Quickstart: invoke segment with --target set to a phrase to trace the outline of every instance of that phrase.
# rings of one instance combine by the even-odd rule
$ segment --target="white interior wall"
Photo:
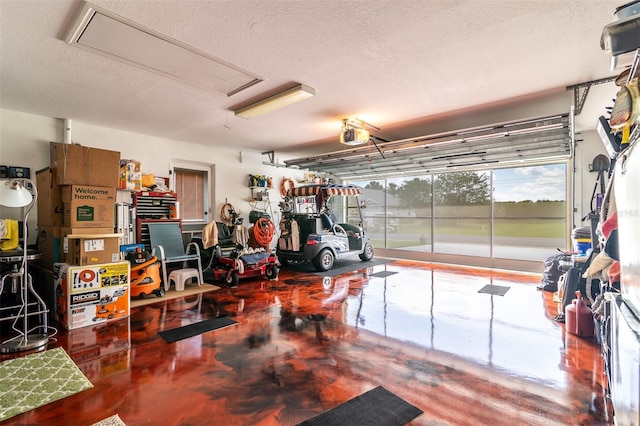
[[[602,154],[608,157],[608,154],[601,139],[596,130],[583,132],[577,136],[576,159],[575,163],[576,171],[575,203],[574,222],[575,226],[585,226],[589,225],[589,221],[581,222],[582,218],[588,215],[591,210],[591,198],[598,175],[598,173],[590,171],[590,166],[597,155]],[[599,183],[596,192],[601,192]],[[605,186],[609,180],[605,178]],[[593,204],[595,207],[595,200]]]
[[[227,200],[241,213],[247,223],[251,207],[248,201],[251,197],[251,191],[248,187],[248,174],[261,174],[273,177],[273,188],[269,193],[274,213],[278,211],[277,204],[281,199],[279,188],[282,177],[290,177],[299,182],[304,178],[304,171],[279,168],[261,164],[269,159],[258,151],[243,149],[241,161],[240,151],[200,145],[96,126],[71,120],[71,142],[90,147],[119,151],[122,158],[140,160],[143,173],[159,176],[168,177],[171,161],[189,162],[214,165],[215,173],[215,183],[210,195],[212,202],[210,207],[215,219],[219,219],[220,206]],[[3,109],[0,112],[0,164],[5,165],[31,167],[31,175],[34,180],[36,171],[49,166],[49,142],[63,142],[63,120]],[[21,219],[21,211],[0,207],[0,217]],[[35,229],[37,222],[35,208],[29,217],[29,229]],[[30,233],[29,242],[33,242],[35,233]]]

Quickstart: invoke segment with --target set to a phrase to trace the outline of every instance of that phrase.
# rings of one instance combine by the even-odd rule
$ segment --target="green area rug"
[[[110,417],[95,423],[90,426],[126,426],[124,422],[119,418],[119,414],[118,416],[117,414]]]
[[[91,383],[62,348],[53,349],[9,360],[0,363],[0,422],[22,413],[93,387]]]

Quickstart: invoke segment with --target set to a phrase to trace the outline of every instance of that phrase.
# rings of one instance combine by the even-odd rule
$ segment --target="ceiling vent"
[[[77,17],[65,39],[67,43],[130,65],[156,73],[208,91],[224,94],[228,96],[261,82],[262,78],[213,56],[125,18],[86,2]]]

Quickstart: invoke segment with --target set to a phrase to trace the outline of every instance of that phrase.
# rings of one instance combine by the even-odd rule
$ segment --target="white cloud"
[[[496,171],[496,189],[494,192],[494,197],[496,201],[517,201],[530,200],[534,201],[543,200],[566,200],[565,187],[565,167],[562,165],[551,165],[549,166],[538,166],[500,170]]]

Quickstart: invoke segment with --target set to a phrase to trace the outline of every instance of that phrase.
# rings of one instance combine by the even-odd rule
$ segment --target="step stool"
[[[165,291],[168,291],[172,280],[175,284],[175,291],[183,291],[187,280],[191,281],[192,278],[195,278],[199,287],[201,284],[199,281],[199,274],[197,269],[189,268],[187,269],[180,269],[172,271],[170,273],[166,283],[165,284]]]

